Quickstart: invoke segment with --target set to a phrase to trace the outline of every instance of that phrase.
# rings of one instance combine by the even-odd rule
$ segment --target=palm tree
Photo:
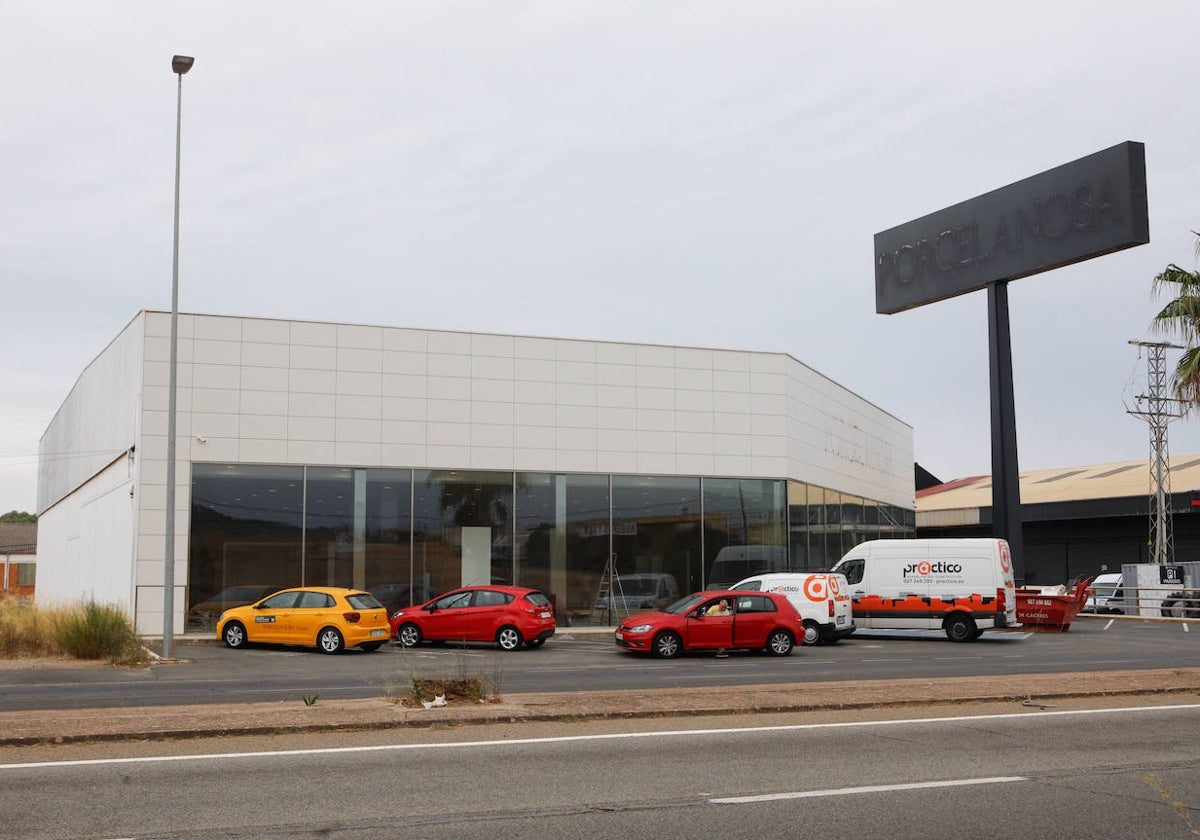
[[[1152,329],[1156,332],[1176,336],[1182,340],[1185,347],[1174,373],[1174,388],[1176,397],[1183,403],[1186,412],[1200,406],[1200,271],[1188,271],[1172,263],[1152,280],[1152,293],[1158,295],[1168,288],[1174,297],[1154,318]],[[1200,231],[1192,231],[1197,238],[1195,253],[1200,262]]]

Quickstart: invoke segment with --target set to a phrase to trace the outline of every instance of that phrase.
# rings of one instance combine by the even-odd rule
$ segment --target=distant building
[[[1119,571],[1122,564],[1150,562],[1153,548],[1150,514],[1150,462],[1142,460],[1024,472],[1020,476],[1022,531],[1025,553],[1026,583],[1040,585],[1063,583],[1081,575],[1094,575],[1105,569]],[[992,486],[990,476],[970,476],[916,491],[918,537],[961,537],[992,535]],[[1175,562],[1200,561],[1200,455],[1183,455],[1170,458],[1170,502]]]
[[[3,581],[0,596],[30,598],[34,595],[36,579],[37,541],[38,523],[0,523],[0,566],[3,572]]]
[[[721,548],[732,545],[779,546],[795,570],[825,567],[862,539],[914,534],[912,427],[786,354],[240,317],[183,314],[180,318],[173,631],[209,632],[212,611],[192,608],[256,588],[332,584],[422,595],[468,583],[511,582],[545,589],[563,623],[589,618],[608,573],[671,575],[683,593],[702,587]],[[144,635],[163,631],[169,313],[141,311],[82,372],[40,440],[38,602],[85,598],[126,607]]]

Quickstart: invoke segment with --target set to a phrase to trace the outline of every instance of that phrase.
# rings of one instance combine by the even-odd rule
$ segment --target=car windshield
[[[666,607],[661,611],[671,614],[681,614],[685,613],[703,601],[704,599],[698,595],[693,594],[686,596]]]

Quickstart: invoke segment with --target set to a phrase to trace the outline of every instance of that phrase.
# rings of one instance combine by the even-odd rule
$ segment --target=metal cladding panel
[[[879,233],[875,237],[875,268],[877,313],[890,314],[983,288],[991,282],[1016,279],[1149,242],[1144,144],[1128,141]]]

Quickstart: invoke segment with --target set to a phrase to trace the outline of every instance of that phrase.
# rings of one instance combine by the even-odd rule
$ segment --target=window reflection
[[[516,509],[516,583],[543,590],[555,605],[556,620],[565,626],[591,621],[599,583],[609,555],[609,481],[607,475],[523,474],[517,482]]]
[[[739,571],[736,567],[769,564],[800,571],[826,568],[864,538],[912,536],[915,512],[802,483],[773,480],[655,476],[193,464],[188,576],[188,632],[210,632],[226,594],[259,598],[266,592],[302,584],[369,588],[390,610],[424,601],[466,583],[514,583],[542,589],[553,602],[559,623],[610,625],[631,612],[662,606],[679,597]]]
[[[194,464],[192,472],[188,578],[188,612],[186,628],[190,632],[206,632],[214,628],[223,602],[217,596],[233,587],[248,587],[257,591],[266,588],[280,589],[300,584],[302,575],[301,552],[302,539],[303,467]],[[213,605],[211,609],[196,609],[207,603]]]

